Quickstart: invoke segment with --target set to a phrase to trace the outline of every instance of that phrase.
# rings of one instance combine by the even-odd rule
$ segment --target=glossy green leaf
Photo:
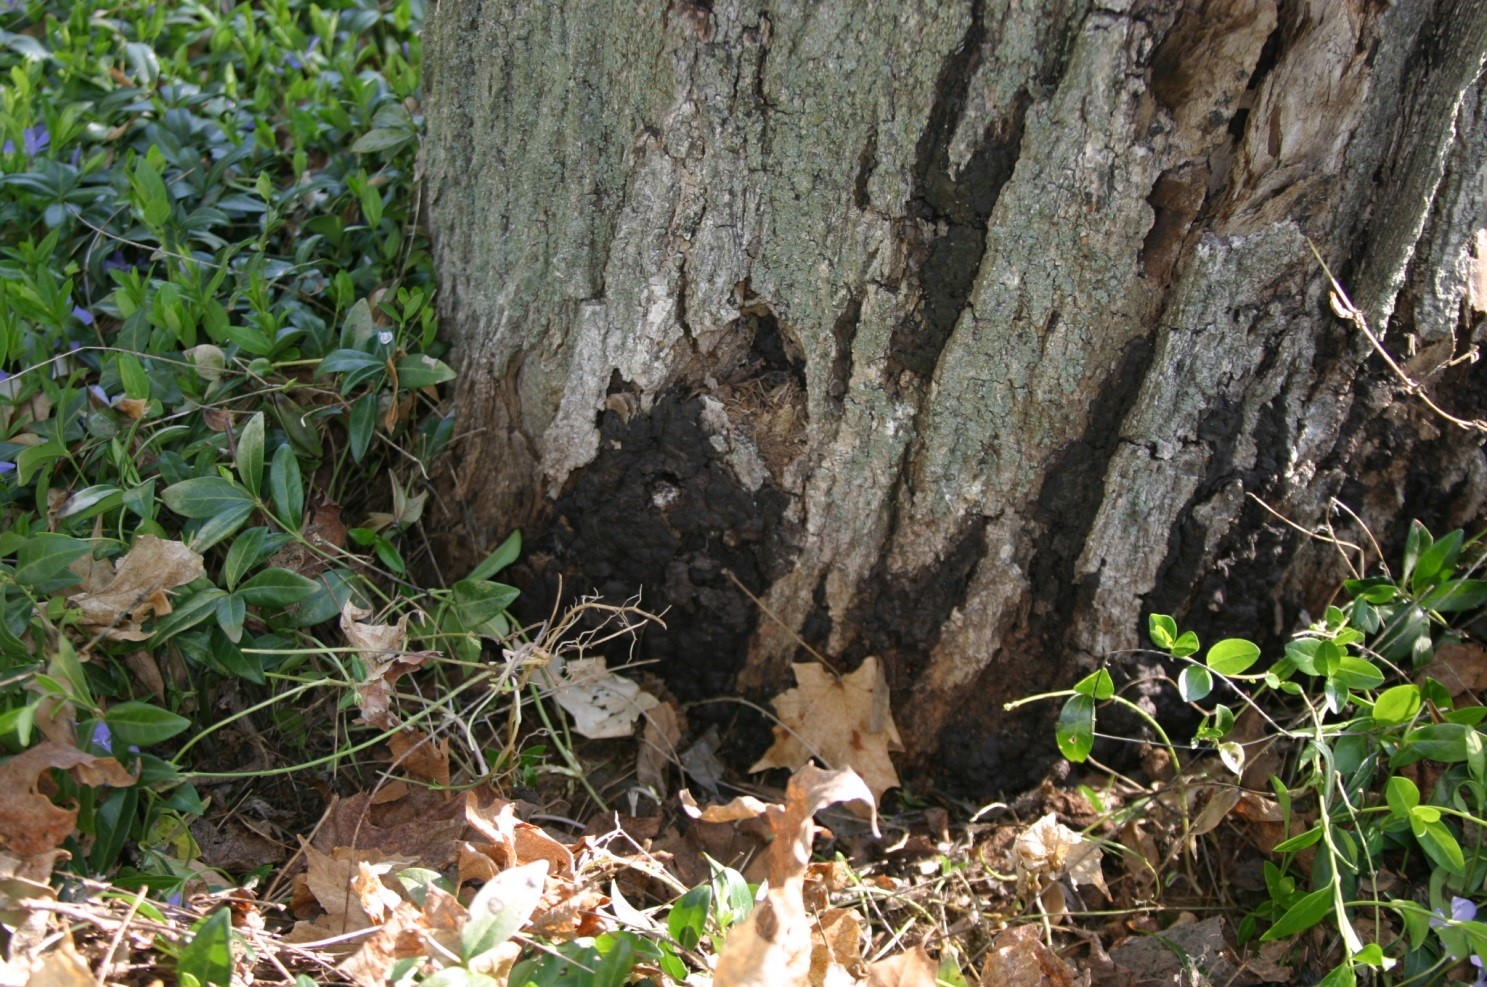
[[[270,490],[275,514],[282,523],[294,530],[299,530],[304,512],[304,490],[299,463],[292,446],[286,443],[282,445],[275,451],[270,468]]]
[[[451,368],[442,362],[426,355],[410,355],[400,360],[397,364],[399,386],[406,390],[414,390],[437,385],[453,379],[455,374]]]
[[[271,609],[282,609],[304,601],[317,592],[320,587],[317,581],[283,568],[271,567],[261,571],[242,583],[236,593],[249,605]]]
[[[191,721],[167,710],[140,701],[130,701],[111,706],[103,716],[117,743],[145,747],[161,742],[182,732],[191,726]]]
[[[520,554],[522,542],[521,533],[519,530],[512,532],[499,546],[470,572],[466,578],[473,580],[486,580],[514,563]]]
[[[460,932],[460,957],[468,962],[487,953],[508,940],[524,926],[540,902],[545,887],[549,866],[545,859],[505,869],[491,879],[478,891],[468,907],[469,916]]]
[[[1386,800],[1392,815],[1400,819],[1407,819],[1414,808],[1419,805],[1420,795],[1417,786],[1409,779],[1398,775],[1390,777],[1386,787]]]
[[[704,884],[690,890],[677,899],[668,914],[667,927],[670,938],[686,950],[694,949],[701,940],[706,931],[707,917],[711,906],[712,892],[710,885]]]
[[[1168,650],[1176,643],[1178,631],[1175,621],[1171,616],[1160,614],[1151,614],[1148,618],[1148,633],[1153,644],[1163,650]]]
[[[1073,690],[1077,693],[1089,696],[1098,701],[1107,700],[1113,696],[1115,690],[1113,680],[1108,670],[1101,668],[1087,675],[1073,686]]]
[[[247,491],[256,497],[260,494],[264,462],[265,420],[262,412],[257,412],[249,420],[238,439],[236,466],[239,477]]]
[[[1247,640],[1235,638],[1220,640],[1210,648],[1205,659],[1206,665],[1215,672],[1224,675],[1241,675],[1258,660],[1260,653],[1259,647]]]
[[[1328,916],[1333,910],[1333,893],[1331,887],[1325,887],[1304,896],[1289,908],[1261,937],[1261,941],[1271,941],[1290,937],[1309,928]]]
[[[1056,726],[1056,742],[1062,755],[1071,762],[1081,763],[1087,759],[1092,750],[1095,719],[1094,699],[1089,695],[1075,694],[1066,701],[1059,714]]]
[[[189,976],[198,984],[216,987],[230,987],[232,981],[233,963],[231,944],[232,929],[231,910],[225,905],[194,926],[190,937],[177,957],[177,975],[183,980]]]
[[[1183,699],[1188,702],[1197,702],[1206,697],[1212,691],[1212,678],[1208,669],[1197,665],[1189,665],[1183,669],[1178,678],[1178,688]]]
[[[1419,688],[1411,683],[1392,687],[1380,693],[1375,702],[1373,716],[1375,722],[1383,726],[1396,726],[1412,721],[1423,706],[1422,698]]]
[[[161,498],[173,512],[189,518],[211,518],[234,510],[251,509],[254,502],[253,495],[241,486],[223,477],[217,476],[208,476],[189,479],[171,485],[161,492]]]
[[[1350,655],[1343,655],[1329,677],[1343,687],[1352,690],[1366,690],[1374,688],[1381,684],[1385,679],[1383,672],[1376,666],[1365,659]]]

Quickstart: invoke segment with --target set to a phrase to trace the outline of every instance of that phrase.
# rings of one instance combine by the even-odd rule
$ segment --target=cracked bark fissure
[[[1479,6],[1459,0],[1389,6],[1354,0],[1079,2],[649,4],[441,0],[427,29],[428,213],[441,279],[441,316],[460,363],[460,432],[441,524],[454,568],[520,524],[536,550],[526,575],[533,600],[561,574],[572,591],[636,592],[670,609],[667,629],[642,643],[680,695],[738,690],[759,699],[785,685],[800,631],[845,663],[882,654],[912,762],[950,767],[950,783],[985,792],[1026,783],[1053,753],[1037,723],[1003,718],[1000,703],[1065,681],[1109,651],[1136,646],[1144,610],[1173,610],[1202,633],[1280,634],[1340,574],[1334,557],[1272,521],[1244,495],[1253,493],[1306,526],[1339,494],[1386,534],[1411,510],[1448,524],[1474,521],[1487,474],[1479,444],[1434,423],[1370,362],[1366,345],[1330,316],[1306,238],[1392,322],[1381,329],[1402,354],[1414,335],[1437,366],[1469,345],[1480,320],[1465,291],[1477,268],[1487,163]],[[1440,394],[1476,401],[1480,367],[1462,362],[1434,380]],[[755,591],[779,621],[763,620],[723,569]]]

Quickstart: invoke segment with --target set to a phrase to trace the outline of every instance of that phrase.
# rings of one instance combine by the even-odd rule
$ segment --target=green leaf
[[[265,423],[264,414],[260,411],[253,415],[243,429],[238,439],[236,462],[237,471],[245,487],[255,498],[260,494],[264,459],[264,443]]]
[[[106,711],[104,718],[116,740],[124,744],[145,747],[161,742],[182,732],[191,726],[191,721],[167,710],[140,701],[128,701],[111,707]]]
[[[1420,606],[1426,610],[1441,613],[1461,612],[1478,609],[1487,603],[1487,580],[1473,579],[1453,579],[1445,582],[1430,591],[1420,602]]]
[[[384,151],[398,147],[416,138],[413,132],[403,128],[379,128],[369,131],[353,143],[350,149],[353,153],[363,154]]]
[[[354,462],[361,463],[375,433],[378,408],[378,395],[374,392],[369,392],[354,402],[351,408],[348,425],[351,455]]]
[[[1439,579],[1449,577],[1454,568],[1463,543],[1463,533],[1461,529],[1456,529],[1435,542],[1421,554],[1409,583],[1414,592],[1419,593]]]
[[[1212,677],[1208,670],[1202,666],[1190,665],[1183,669],[1179,676],[1178,683],[1179,692],[1184,700],[1190,702],[1200,701],[1210,693],[1212,688]]]
[[[1168,615],[1158,614],[1150,614],[1148,620],[1148,632],[1151,640],[1156,647],[1165,650],[1170,650],[1177,641],[1177,626],[1174,619]]]
[[[1201,649],[1199,639],[1194,631],[1187,631],[1179,636],[1169,651],[1172,657],[1181,659],[1189,656]]]
[[[1419,688],[1412,684],[1404,684],[1390,688],[1379,694],[1374,704],[1373,715],[1374,721],[1383,726],[1396,726],[1412,721],[1422,707],[1423,703]]]
[[[275,451],[270,468],[270,490],[276,516],[290,530],[298,531],[304,515],[304,492],[299,463],[291,444],[284,443]]]
[[[406,390],[414,390],[446,382],[455,378],[455,372],[448,366],[442,362],[426,355],[414,354],[402,358],[397,364],[399,387]]]
[[[276,609],[282,609],[307,599],[319,590],[321,584],[298,573],[272,566],[259,572],[239,586],[237,593],[248,605]]]
[[[30,535],[17,551],[15,578],[18,583],[48,592],[76,583],[80,578],[66,569],[69,564],[93,550],[90,542],[51,532],[41,532]]]
[[[246,603],[241,595],[233,593],[221,598],[218,602],[216,613],[218,625],[229,641],[235,644],[241,640],[246,614]]]
[[[229,591],[235,588],[237,584],[258,561],[265,538],[271,533],[266,527],[256,526],[243,532],[230,546],[223,564],[223,583]]]
[[[146,226],[158,230],[169,216],[172,202],[169,192],[160,174],[150,163],[146,157],[141,157],[137,161],[132,183],[136,194],[136,202]]]
[[[207,476],[189,479],[171,485],[161,492],[161,498],[173,512],[189,518],[211,518],[233,510],[241,510],[245,505],[250,510],[254,503],[253,495],[232,481],[220,476]]]
[[[231,944],[231,910],[223,906],[193,927],[193,934],[177,956],[177,974],[183,982],[189,975],[197,984],[230,987],[233,968]]]
[[[513,587],[484,580],[465,579],[457,582],[451,589],[454,603],[453,616],[461,630],[474,631],[487,621],[501,614],[519,596],[519,590]]]
[[[667,928],[671,939],[686,950],[694,949],[705,933],[707,916],[711,906],[712,892],[710,885],[704,884],[692,889],[680,897],[672,907],[667,920]]]
[[[1320,827],[1314,827],[1304,832],[1279,843],[1273,848],[1273,852],[1282,853],[1296,852],[1316,844],[1321,838],[1322,832]]]
[[[1411,521],[1404,552],[1402,573],[1400,579],[1401,583],[1408,582],[1416,566],[1422,552],[1429,549],[1432,543],[1432,537],[1420,520],[1416,519]]]
[[[1223,675],[1239,675],[1243,673],[1257,661],[1260,655],[1260,649],[1250,641],[1236,638],[1220,640],[1209,649],[1205,662],[1210,669]]]
[[[1097,701],[1104,701],[1114,696],[1114,686],[1112,678],[1108,670],[1102,668],[1086,676],[1073,686],[1073,690],[1077,693],[1089,696]]]
[[[1427,759],[1448,763],[1464,761],[1467,757],[1466,734],[1474,728],[1462,724],[1446,722],[1426,725],[1413,730],[1406,734],[1391,762],[1391,766],[1399,766],[1423,759]]]
[[[1367,660],[1351,655],[1344,655],[1338,662],[1336,667],[1329,677],[1334,682],[1350,690],[1364,690],[1371,689],[1381,684],[1385,680],[1385,676],[1377,667]]]
[[[1089,695],[1077,694],[1067,700],[1060,712],[1056,726],[1056,741],[1062,755],[1071,762],[1080,763],[1086,760],[1092,750],[1095,719],[1094,699]]]
[[[521,532],[517,530],[512,532],[497,548],[470,572],[466,578],[473,580],[485,580],[514,563],[519,556],[522,543]]]
[[[235,533],[249,518],[255,510],[256,505],[252,500],[237,503],[220,513],[207,519],[196,530],[190,542],[192,549],[201,554],[219,542]]]
[[[1450,873],[1459,876],[1465,876],[1466,868],[1463,852],[1454,835],[1446,824],[1438,819],[1432,820],[1424,820],[1415,832],[1416,838],[1425,852],[1436,864]],[[1418,813],[1426,807],[1418,806],[1413,812]],[[1412,813],[1412,830],[1415,821]]]
[[[713,900],[716,907],[716,916],[719,927],[725,931],[734,924],[743,920],[749,915],[755,904],[754,893],[741,873],[720,864],[708,857],[708,864],[712,871]]]
[[[1289,908],[1261,937],[1261,941],[1273,941],[1294,935],[1309,928],[1333,912],[1333,892],[1331,887],[1325,887],[1306,895]]]
[[[505,942],[518,932],[531,916],[541,899],[545,886],[549,865],[545,859],[503,870],[483,886],[468,906],[469,917],[460,932],[460,955],[467,963]]]
[[[69,497],[57,514],[58,518],[72,518],[83,520],[114,509],[122,505],[124,501],[124,492],[119,488],[111,484],[98,484],[81,489]]]
[[[1390,777],[1386,787],[1386,800],[1394,817],[1401,819],[1409,818],[1411,811],[1419,804],[1420,796],[1418,788],[1410,779],[1396,775]]]
[[[126,396],[133,399],[144,399],[150,396],[151,389],[149,379],[142,363],[134,353],[123,352],[116,355],[116,368]]]
[[[1357,980],[1355,971],[1352,965],[1345,961],[1332,969],[1328,974],[1317,983],[1317,987],[1356,987]]]

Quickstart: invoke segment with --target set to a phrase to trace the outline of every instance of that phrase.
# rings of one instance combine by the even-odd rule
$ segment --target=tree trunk
[[[1002,702],[1058,684],[1142,639],[1146,611],[1170,612],[1202,633],[1272,638],[1319,608],[1343,571],[1338,552],[1277,519],[1363,537],[1335,497],[1387,543],[1411,513],[1442,529],[1479,521],[1487,479],[1480,435],[1449,425],[1408,394],[1358,330],[1333,314],[1309,238],[1405,368],[1457,416],[1479,418],[1487,401],[1481,365],[1465,360],[1487,309],[1487,5],[1477,0],[1177,0],[916,2],[441,0],[427,33],[427,211],[441,277],[441,315],[461,368],[455,490],[444,501],[448,553],[466,562],[525,525],[536,576],[668,607],[667,628],[642,646],[683,698],[737,693],[761,699],[786,685],[800,636],[848,667],[869,654],[883,655],[909,760],[982,793],[1034,780],[1053,752],[1043,726],[1004,715]],[[766,617],[726,575],[730,571],[762,599]]]

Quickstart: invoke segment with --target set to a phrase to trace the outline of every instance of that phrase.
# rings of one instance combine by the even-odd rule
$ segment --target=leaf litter
[[[579,827],[565,798],[523,789],[519,797],[472,773],[444,729],[430,733],[405,724],[394,684],[423,665],[426,653],[409,650],[408,617],[382,624],[368,611],[348,604],[341,612],[341,631],[367,673],[353,694],[364,722],[387,730],[387,768],[374,788],[331,798],[319,823],[299,844],[261,901],[198,856],[199,879],[180,910],[149,903],[121,912],[121,899],[95,896],[86,906],[59,903],[49,882],[76,818],[58,798],[54,770],[86,784],[132,785],[134,778],[118,761],[49,742],[0,765],[0,782],[19,797],[1,805],[0,916],[13,935],[0,983],[65,982],[85,969],[91,984],[104,948],[116,973],[146,968],[157,937],[189,942],[191,920],[225,906],[246,945],[232,961],[259,980],[286,982],[296,970],[318,981],[379,985],[408,970],[504,985],[523,956],[632,929],[667,939],[665,916],[681,891],[706,883],[727,865],[760,887],[749,915],[688,953],[688,983],[883,987],[1272,982],[1297,964],[1295,957],[1236,952],[1222,920],[1181,917],[1169,925],[1156,876],[1178,861],[1190,869],[1216,834],[1243,834],[1226,845],[1274,846],[1285,835],[1275,803],[1198,763],[1150,785],[1104,780],[1102,812],[1054,779],[1011,805],[996,804],[957,826],[941,807],[915,808],[904,798],[891,816],[880,816],[880,801],[900,780],[891,758],[898,738],[881,669],[873,658],[841,677],[817,662],[796,665],[797,686],[776,698],[775,742],[753,770],[791,769],[783,794],[765,788],[710,805],[668,786],[689,747],[685,711],[594,659],[539,644],[507,659],[533,663],[533,679],[594,745],[629,745],[633,774],[652,797],[651,816],[592,811]],[[680,980],[647,961],[635,968],[658,985]],[[110,593],[123,565],[91,592]],[[115,616],[128,620],[135,604],[120,603]]]

